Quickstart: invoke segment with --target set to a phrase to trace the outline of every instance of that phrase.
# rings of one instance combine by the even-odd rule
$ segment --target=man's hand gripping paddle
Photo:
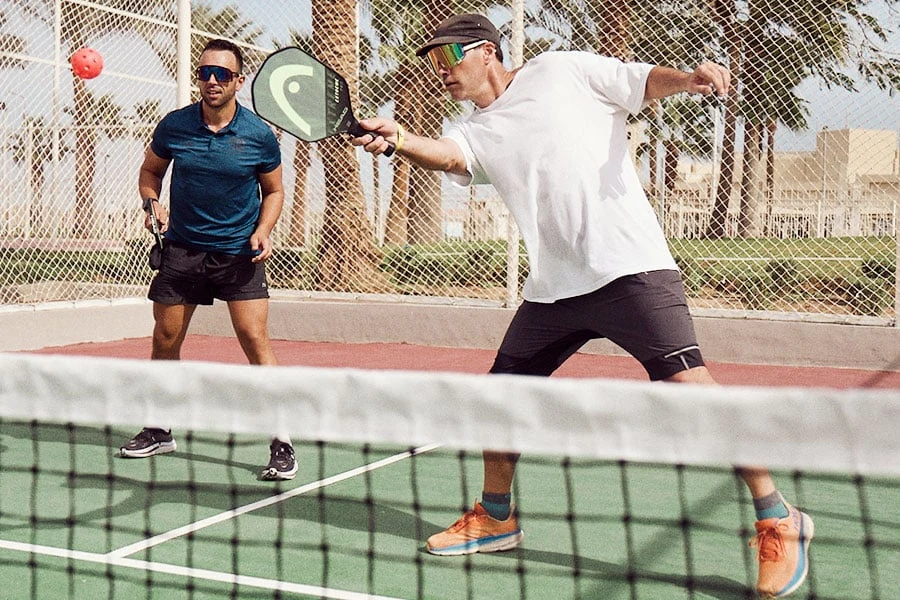
[[[312,56],[297,47],[289,47],[277,51],[268,56],[253,80],[252,89],[253,106],[256,113],[265,120],[303,141],[313,142],[347,132],[354,137],[361,137],[367,134],[376,135],[362,128],[352,111],[348,84],[342,76]],[[390,143],[390,147],[383,155],[390,156],[394,150],[394,145]]]
[[[153,270],[158,270],[162,263],[163,239],[160,229],[160,225],[154,209],[152,205],[156,200],[149,198],[144,200],[143,209],[148,215],[150,220],[151,228],[155,241],[151,247],[148,259],[149,265]]]

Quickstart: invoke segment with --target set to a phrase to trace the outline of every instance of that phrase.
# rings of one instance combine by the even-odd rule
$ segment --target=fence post
[[[52,197],[48,202],[53,206],[59,206],[61,198],[61,178],[60,167],[62,126],[60,120],[62,109],[61,93],[62,83],[62,1],[58,0],[54,4],[54,55],[53,78],[53,88],[51,100],[51,115],[50,124],[52,133],[51,144],[51,158],[53,167],[51,183],[49,187],[52,192]],[[30,174],[30,170],[25,172]]]
[[[177,37],[176,46],[177,52],[176,83],[177,87],[176,100],[178,108],[188,105],[190,101],[190,88],[192,79],[191,72],[191,9],[190,0],[178,0],[177,13]]]
[[[518,228],[512,215],[508,210],[507,226],[507,267],[506,296],[505,307],[514,309],[518,303],[519,240]],[[513,0],[511,6],[512,18],[510,26],[510,44],[509,53],[513,68],[519,68],[523,62],[524,32],[524,0]]]

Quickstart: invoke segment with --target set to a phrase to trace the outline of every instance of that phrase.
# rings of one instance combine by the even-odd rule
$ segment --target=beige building
[[[900,217],[900,155],[897,132],[882,130],[843,129],[818,131],[815,151],[776,153],[771,197],[765,191],[764,164],[760,163],[753,191],[756,197],[759,230],[773,237],[892,236],[896,234]],[[667,236],[675,237],[695,237],[701,235],[708,223],[715,191],[713,164],[681,160],[674,192],[667,197],[654,199],[665,207]],[[735,234],[740,211],[743,156],[738,154],[735,160],[735,175],[729,210],[728,232]]]

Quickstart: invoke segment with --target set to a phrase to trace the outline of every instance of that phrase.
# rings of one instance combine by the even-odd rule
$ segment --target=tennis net
[[[0,576],[3,598],[329,598],[350,599],[755,598],[756,554],[746,543],[753,535],[754,505],[731,464],[768,465],[784,495],[816,519],[809,578],[793,597],[813,599],[900,598],[900,440],[900,395],[897,391],[685,386],[620,381],[295,367],[253,367],[187,361],[175,362],[0,354]],[[526,540],[509,552],[448,557],[426,554],[424,540],[451,523],[481,495],[481,448],[521,451],[513,497]],[[257,459],[275,425],[293,433],[301,469],[297,480],[277,483],[256,481]],[[141,461],[117,458],[117,447],[144,423],[173,423],[179,451]]]

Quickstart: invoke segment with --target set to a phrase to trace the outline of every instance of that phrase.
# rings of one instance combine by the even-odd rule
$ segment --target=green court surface
[[[368,447],[295,441],[301,468],[296,480],[275,484],[255,479],[268,454],[268,440],[258,437],[175,433],[179,448],[174,454],[135,460],[116,457],[116,448],[136,431],[0,421],[0,599],[45,598],[273,598],[514,599],[753,599],[756,554],[746,545],[753,531],[751,501],[731,470],[524,456],[517,475],[516,493],[525,540],[520,548],[507,552],[442,558],[425,553],[424,539],[453,522],[481,493],[481,455],[434,447],[411,456],[407,448]],[[816,526],[809,580],[792,597],[841,600],[900,598],[900,481],[869,478],[860,486],[849,476],[776,473],[782,491],[813,516]]]

